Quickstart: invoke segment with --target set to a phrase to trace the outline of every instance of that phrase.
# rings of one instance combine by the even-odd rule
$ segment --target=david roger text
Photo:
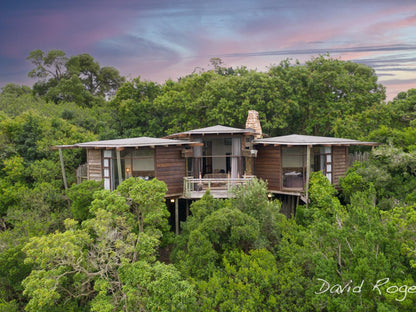
[[[377,280],[376,283],[371,285],[371,290],[381,295],[382,292],[390,294],[397,294],[397,298],[394,299],[400,301],[404,301],[408,294],[416,293],[416,285],[409,286],[407,285],[395,285],[390,283],[388,288],[386,284],[389,283],[389,278],[382,278],[384,279]],[[318,295],[326,293],[334,294],[353,293],[361,293],[363,287],[365,283],[365,280],[363,280],[358,284],[353,285],[353,281],[350,281],[344,285],[338,284],[333,285],[327,281],[323,279],[318,278],[317,280],[322,284],[319,290],[314,293]]]

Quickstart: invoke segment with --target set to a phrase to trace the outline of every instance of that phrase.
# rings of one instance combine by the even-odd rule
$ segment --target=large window
[[[306,155],[307,151],[307,146],[299,146],[297,147],[287,147],[282,149],[282,184],[283,188],[299,189],[303,189],[306,180],[306,165],[307,159]],[[311,149],[310,162],[310,172],[317,171],[321,171],[329,180],[332,184],[332,151],[331,147],[316,146]]]
[[[121,157],[124,162],[125,172],[126,178],[132,177],[141,177],[146,179],[153,178],[155,174],[154,171],[155,171],[154,150],[139,150],[129,151],[127,150]]]
[[[103,166],[104,188],[113,190],[119,185],[121,181],[130,177],[140,177],[147,180],[155,177],[155,167],[154,150],[148,149],[139,150],[131,149],[127,149],[120,152],[120,161],[121,169],[118,168],[116,150],[107,150],[103,151]],[[121,171],[121,178],[120,180],[119,173]]]
[[[282,149],[282,182],[283,188],[290,188],[303,189],[304,183],[304,178],[306,175],[306,147],[288,147]]]
[[[210,178],[221,173],[223,174],[227,174],[231,173],[231,161],[230,161],[232,154],[232,138],[222,138],[220,139],[213,139],[204,141],[203,154],[203,171],[204,175],[209,175]]]
[[[313,166],[313,171],[322,171],[322,172],[329,180],[332,184],[332,151],[331,147],[315,147],[313,150],[314,154],[312,168]]]
[[[244,169],[244,160],[241,154],[241,137],[236,137],[232,138],[214,138],[201,140],[204,146],[194,147],[194,163],[188,163],[188,170],[190,167],[193,171],[193,176],[207,178],[226,178],[228,177],[237,178],[241,176]]]

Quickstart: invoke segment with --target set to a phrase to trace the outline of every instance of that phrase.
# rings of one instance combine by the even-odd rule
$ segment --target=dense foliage
[[[117,93],[112,103],[116,113],[118,124],[116,131],[122,136],[137,136],[150,134],[157,136],[213,125],[220,124],[236,127],[244,127],[248,109],[254,109],[259,112],[263,130],[270,135],[278,135],[294,133],[320,135],[334,135],[336,130],[346,125],[337,125],[343,115],[354,115],[380,104],[385,97],[384,88],[377,83],[377,77],[372,69],[363,65],[337,60],[322,56],[308,62],[304,65],[292,64],[288,61],[272,67],[265,73],[238,68],[229,73],[220,69],[194,74],[181,78],[178,82],[168,81],[162,86],[152,82],[142,81],[138,78],[124,84]],[[142,114],[135,114],[138,110]]]
[[[262,72],[239,68],[225,68],[219,58],[210,59],[215,69],[191,74],[176,81],[169,80],[162,84],[136,78],[126,82],[113,67],[102,67],[88,54],[67,57],[62,50],[45,51],[35,50],[27,58],[35,67],[28,75],[36,79],[33,88],[11,84],[1,88],[0,101],[0,311],[387,311],[413,311],[416,299],[416,159],[416,88],[399,93],[393,101],[386,103],[384,87],[378,83],[373,68],[320,55],[303,64],[285,61]],[[270,135],[280,135],[293,133],[334,136],[376,141],[385,144],[372,150],[368,161],[353,164],[336,190],[320,172],[310,175],[309,206],[298,206],[295,218],[287,219],[281,212],[278,200],[268,199],[266,182],[254,180],[246,186],[235,190],[235,199],[216,200],[208,193],[190,206],[191,214],[181,226],[181,234],[175,237],[169,229],[167,209],[164,200],[167,185],[157,180],[145,181],[132,178],[125,181],[113,192],[103,190],[101,183],[86,181],[76,185],[75,170],[85,159],[83,152],[75,149],[63,153],[69,188],[64,190],[58,153],[51,146],[101,139],[140,136],[161,136],[181,131],[220,124],[243,128],[249,108],[258,110],[264,132]]]

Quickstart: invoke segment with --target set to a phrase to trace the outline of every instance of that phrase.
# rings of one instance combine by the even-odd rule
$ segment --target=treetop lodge
[[[301,135],[290,135],[264,138],[257,111],[251,110],[248,114],[245,129],[234,128],[219,125],[177,133],[163,138],[144,137],[87,142],[70,145],[58,145],[53,148],[59,150],[65,187],[67,187],[62,153],[63,149],[82,148],[86,150],[86,163],[77,170],[77,179],[80,183],[83,179],[102,181],[105,189],[114,190],[122,181],[131,177],[139,177],[146,180],[156,178],[167,184],[166,203],[175,217],[171,222],[179,233],[179,220],[185,220],[189,212],[189,205],[191,201],[201,198],[208,189],[214,198],[228,198],[233,196],[232,189],[246,183],[254,177],[267,181],[269,196],[279,198],[282,202],[282,212],[289,216],[294,214],[296,206],[301,201],[308,204],[308,183],[311,172],[320,171],[337,187],[340,177],[344,176],[349,165],[349,146],[374,146],[378,143],[338,138]]]

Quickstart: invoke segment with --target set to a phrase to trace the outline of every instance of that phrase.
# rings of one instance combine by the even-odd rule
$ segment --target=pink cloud
[[[402,81],[388,82],[388,81],[384,84],[386,87],[386,95],[387,101],[391,101],[392,100],[401,92],[406,92],[410,89],[415,89],[416,87],[416,78],[414,81],[410,81],[406,80]]]
[[[366,23],[367,27],[363,27],[363,31],[368,37],[378,41],[382,40],[390,42],[397,42],[404,39],[403,38],[398,31],[400,31],[407,28],[416,27],[416,15],[409,16],[409,12],[416,12],[416,5],[411,6],[405,7],[391,8],[378,12],[372,16],[369,17],[369,21],[372,21]]]

